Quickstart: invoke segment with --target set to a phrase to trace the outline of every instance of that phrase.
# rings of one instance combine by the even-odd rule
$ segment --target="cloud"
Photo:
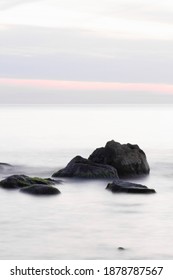
[[[171,1],[167,0],[163,2],[159,0],[155,1],[123,0],[90,0],[86,1],[76,0],[72,0],[16,1],[1,1],[0,10],[0,36],[1,40],[0,49],[0,77],[13,78],[19,79],[42,80],[89,81],[106,83],[147,84],[168,84],[172,84],[172,72],[173,56],[172,52],[173,44],[173,34],[172,21],[170,15],[173,11],[173,5]],[[143,84],[142,87],[137,89],[141,92],[145,87],[147,95],[152,94],[153,90],[151,86],[147,89]],[[107,92],[108,88],[103,87],[102,94],[102,99],[107,100]],[[3,85],[3,90],[9,95],[12,88],[7,85]],[[34,87],[34,92],[40,96],[43,89]],[[28,86],[28,84],[23,87],[28,93],[28,100],[30,100]],[[89,95],[97,90],[93,88],[88,88]],[[121,90],[125,94],[126,89],[131,91],[129,86],[128,88]],[[138,100],[137,91],[133,100]],[[157,87],[157,92],[164,90],[161,85],[160,91]],[[146,99],[146,94],[139,97]],[[118,87],[113,89],[118,92]],[[114,94],[109,91],[109,95]],[[163,98],[158,95],[160,100]],[[76,101],[78,94],[75,98]]]
[[[168,96],[160,95],[149,93],[133,93],[129,94],[129,92],[125,92],[121,93],[117,92],[97,92],[91,91],[84,94],[80,94],[76,92],[55,92],[49,91],[32,90],[32,94],[28,89],[22,89],[14,90],[10,92],[8,88],[4,88],[2,93],[0,93],[0,104],[173,104],[173,100],[172,96]]]
[[[153,1],[148,0],[144,1],[136,0],[124,0],[116,1],[108,0],[107,5],[104,11],[103,12],[104,15],[108,15],[112,17],[116,17],[125,18],[129,20],[133,20],[134,19],[140,21],[145,21],[150,23],[148,24],[152,24],[155,20],[156,24],[158,22],[163,24],[166,23],[173,23],[173,19],[172,15],[173,9],[173,4],[172,0],[160,1],[162,0],[151,0]]]
[[[172,83],[172,73],[173,55],[172,50],[173,46],[173,42],[159,41],[152,40],[148,41],[144,40],[138,40],[118,39],[110,37],[105,37],[99,34],[87,31],[84,32],[79,29],[75,30],[64,28],[49,28],[25,26],[13,26],[5,31],[0,31],[1,42],[0,47],[0,76],[3,77],[39,79],[72,80],[83,80],[111,82]]]
[[[147,83],[128,83],[106,82],[101,82],[81,81],[53,80],[21,79],[0,78],[0,85],[7,85],[13,87],[24,87],[44,89],[57,90],[62,90],[69,91],[67,90],[78,91],[116,91],[139,92],[153,92],[165,94],[172,94],[173,96],[173,84],[157,84]]]
[[[30,2],[26,1],[21,3],[15,1],[16,5],[8,11],[1,12],[0,19],[0,23],[5,24],[14,24],[49,27],[66,28],[88,30],[95,32],[100,32],[106,36],[110,36],[118,38],[140,39],[171,40],[173,37],[173,30],[172,26],[173,22],[169,22],[165,20],[172,15],[173,9],[171,2],[164,9],[164,6],[160,0],[151,3],[147,0],[148,5],[140,2],[123,0],[123,1],[104,0],[96,1],[63,0],[63,1],[46,0],[44,1],[38,1]],[[9,6],[13,2],[8,2]]]
[[[17,5],[23,2],[22,0],[1,0],[0,5],[0,10],[5,10],[12,7]]]
[[[6,10],[10,9],[19,5],[24,5],[28,3],[40,1],[41,0],[1,0],[0,3],[0,11]]]
[[[93,83],[65,81],[59,81],[21,80],[0,80],[0,104],[154,104],[173,104],[173,85],[159,85],[125,84]],[[160,93],[162,89],[164,93]]]

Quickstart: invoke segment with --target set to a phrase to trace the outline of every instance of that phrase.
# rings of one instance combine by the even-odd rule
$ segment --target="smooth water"
[[[46,106],[12,106],[0,107],[0,162],[11,163],[15,167],[0,169],[0,179],[12,174],[38,175],[44,177],[50,176],[53,172],[66,165],[70,159],[78,154],[85,157],[89,156],[95,148],[102,146],[108,141],[113,139],[122,143],[137,143],[146,153],[151,169],[150,175],[135,181],[156,189],[157,194],[148,195],[126,194],[114,194],[104,189],[110,180],[85,180],[63,179],[63,184],[57,186],[62,194],[54,197],[35,197],[21,193],[17,190],[11,191],[0,189],[0,259],[173,259],[173,138],[172,124],[173,116],[172,106],[117,106]],[[119,251],[117,247],[123,247],[127,250]]]

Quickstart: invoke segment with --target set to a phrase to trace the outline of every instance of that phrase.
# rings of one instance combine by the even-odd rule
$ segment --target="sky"
[[[172,76],[173,56],[173,0],[144,0],[33,0],[0,0],[0,103],[99,103],[173,103],[173,80]]]

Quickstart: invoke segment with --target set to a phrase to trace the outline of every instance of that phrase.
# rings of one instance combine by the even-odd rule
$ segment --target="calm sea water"
[[[135,181],[156,189],[157,194],[151,195],[140,195],[114,194],[104,189],[110,180],[76,180],[64,179],[64,183],[58,187],[62,194],[55,197],[34,197],[15,191],[0,190],[0,259],[173,259],[173,133],[172,129],[173,111],[172,106],[121,106],[50,106],[12,106],[0,107],[0,162],[5,162],[13,165],[13,169],[7,168],[0,171],[0,179],[12,174],[20,174],[44,176],[50,176],[53,172],[66,165],[70,159],[78,154],[88,157],[96,147],[104,146],[106,142],[113,139],[122,143],[137,143],[146,153],[151,169],[150,175],[144,178],[140,178]],[[121,246],[127,250],[121,251],[117,250]]]

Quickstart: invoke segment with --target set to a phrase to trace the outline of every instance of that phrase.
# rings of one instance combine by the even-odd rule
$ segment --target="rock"
[[[123,247],[118,247],[117,249],[121,251],[125,250],[125,248]]]
[[[35,184],[29,187],[25,187],[20,189],[21,192],[34,195],[55,195],[60,194],[60,192],[57,188],[49,186],[42,184]]]
[[[126,144],[121,144],[113,140],[106,143],[105,147],[104,147],[96,149],[89,157],[89,161],[90,160],[95,163],[102,164],[107,164],[113,166],[117,171],[120,178],[122,177],[126,177],[140,175],[149,174],[150,169],[147,160],[145,153],[140,149],[138,145]]]
[[[38,184],[50,186],[51,185],[56,184],[59,182],[48,178],[44,179],[36,177],[31,177],[24,175],[12,175],[1,181],[0,182],[0,187],[7,189],[15,189],[22,188],[30,186],[34,184]]]
[[[0,162],[0,167],[12,167],[12,165],[5,163]]]
[[[108,165],[106,165],[94,163],[91,161],[80,156],[77,156],[71,160],[65,168],[60,170],[52,175],[54,177],[69,177],[86,178],[91,179],[112,178],[118,178],[117,172],[115,168]]]
[[[8,170],[12,168],[12,165],[5,163],[0,162],[0,171],[3,172]]]
[[[108,184],[106,188],[108,190],[112,191],[114,193],[134,193],[145,194],[156,193],[156,191],[145,186],[140,184],[133,183],[120,180],[114,180],[113,182]]]

